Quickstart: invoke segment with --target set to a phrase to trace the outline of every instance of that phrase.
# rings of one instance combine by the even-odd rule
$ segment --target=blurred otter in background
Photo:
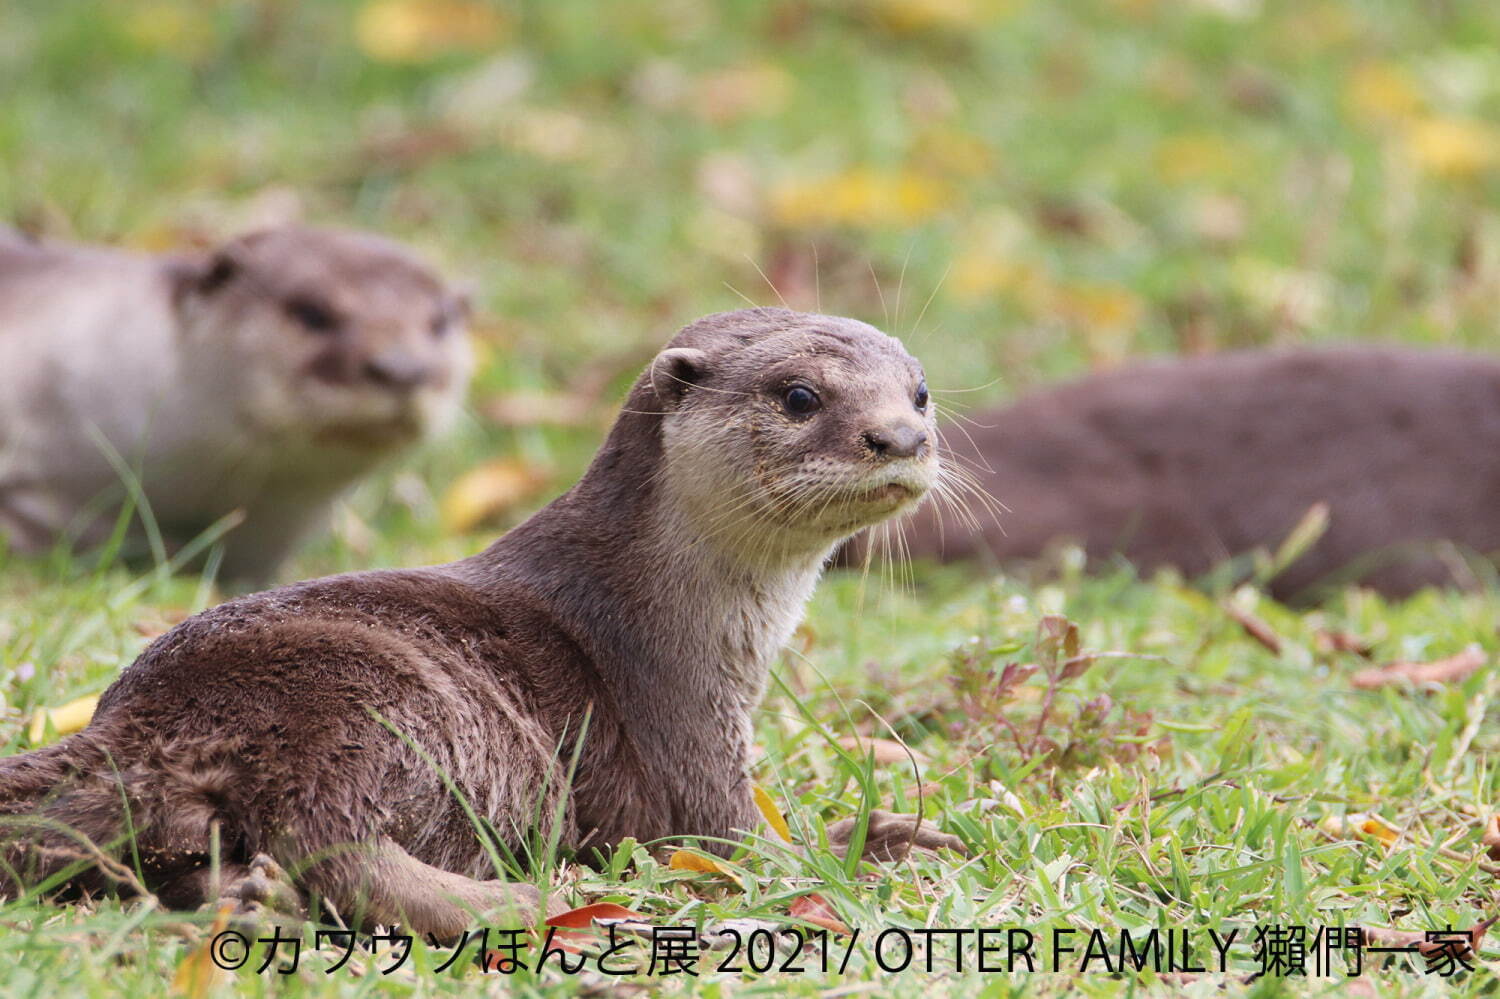
[[[133,477],[167,548],[181,547],[236,510],[244,520],[224,536],[223,576],[241,582],[264,582],[345,487],[389,457],[445,425],[460,407],[470,370],[466,303],[405,248],[367,233],[283,226],[240,236],[201,256],[153,256],[100,248],[35,244],[0,233],[0,531],[13,551],[38,553],[66,537],[82,548],[106,539]],[[140,513],[130,539],[136,552],[149,539]]]
[[[1055,387],[948,427],[946,444],[977,473],[980,485],[1009,509],[998,522],[984,514],[978,532],[928,505],[906,529],[912,557],[1018,562],[1037,558],[1061,541],[1082,543],[1091,561],[1119,554],[1143,571],[1172,565],[1193,576],[1255,549],[1276,550],[1315,504],[1327,503],[1330,518],[1323,534],[1268,583],[1278,598],[1307,597],[1315,585],[1357,582],[1396,597],[1429,585],[1473,584],[1475,563],[1464,556],[1500,554],[1500,363],[1483,355],[1348,345],[1331,349],[1233,354],[1144,364]],[[863,560],[857,550],[843,556],[846,564]]]

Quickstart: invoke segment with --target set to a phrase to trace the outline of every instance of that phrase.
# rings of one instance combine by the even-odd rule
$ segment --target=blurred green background
[[[437,0],[205,2],[201,0],[24,0],[0,12],[0,218],[40,235],[165,250],[290,217],[374,229],[413,242],[475,291],[483,350],[471,421],[399,488],[371,487],[357,506],[424,550],[477,526],[488,536],[570,481],[596,443],[612,403],[651,349],[694,316],[754,302],[853,314],[901,335],[924,360],[940,402],[961,409],[1138,355],[1365,336],[1477,346],[1489,343],[1500,276],[1500,4],[1313,0],[776,0],[733,3]],[[346,522],[343,539],[297,571],[414,559],[381,532]],[[505,456],[518,464],[479,484],[445,533],[430,515],[463,471]]]

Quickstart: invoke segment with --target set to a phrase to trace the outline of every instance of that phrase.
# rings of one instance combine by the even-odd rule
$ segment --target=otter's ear
[[[211,294],[231,281],[239,273],[239,264],[226,251],[217,252],[173,259],[168,265],[168,278],[173,302],[179,305],[190,293]]]
[[[703,379],[708,372],[708,355],[703,351],[695,348],[678,347],[665,349],[653,359],[650,370],[651,384],[658,399],[664,407],[674,407],[679,404],[689,388]]]

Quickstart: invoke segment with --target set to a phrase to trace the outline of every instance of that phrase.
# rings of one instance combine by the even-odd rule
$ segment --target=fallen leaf
[[[1481,838],[1481,845],[1485,846],[1488,857],[1493,860],[1500,861],[1500,815],[1492,815],[1487,822]]]
[[[649,922],[649,917],[614,903],[601,902],[578,907],[548,918],[545,922],[547,926],[566,929],[581,930],[591,928],[596,920],[625,920],[641,922]]]
[[[1468,178],[1500,167],[1500,131],[1486,123],[1475,120],[1456,118],[1429,118],[1412,123],[1405,133],[1406,147],[1412,158],[1420,167],[1437,176],[1456,179]]]
[[[722,874],[738,884],[742,884],[739,874],[713,857],[692,850],[680,849],[673,853],[668,863],[669,869],[701,873]]]
[[[50,727],[57,735],[67,735],[81,730],[87,726],[97,707],[98,695],[89,695],[74,700],[55,708],[40,709],[33,714],[28,734],[31,742],[35,744],[41,742]]]
[[[355,24],[355,38],[361,50],[371,58],[389,62],[411,62],[428,60],[452,51],[470,51],[491,46],[503,37],[508,27],[504,14],[495,6],[475,0],[370,0],[359,9]]]
[[[766,790],[758,784],[753,784],[752,791],[755,804],[768,823],[784,841],[789,843],[793,841],[788,824],[774,801]]]
[[[1123,330],[1136,326],[1144,312],[1144,304],[1140,297],[1124,286],[1086,283],[1070,283],[1057,286],[1054,293],[1054,308],[1060,316],[1074,325],[1088,329]]]
[[[839,738],[836,743],[847,751],[864,755],[873,754],[875,763],[885,765],[909,762],[914,759],[919,766],[928,762],[923,755],[892,740],[859,736]]]
[[[793,181],[782,184],[772,191],[770,199],[773,216],[780,223],[793,226],[845,225],[873,227],[910,225],[927,221],[939,213],[950,199],[951,191],[933,178],[911,171],[880,170],[868,167],[855,167],[841,174],[813,181]]]
[[[541,490],[551,478],[548,473],[534,466],[510,459],[502,459],[484,464],[467,472],[449,487],[440,504],[440,516],[446,529],[453,533],[463,533],[510,510]]]
[[[232,904],[223,904],[219,908],[203,942],[192,950],[180,963],[174,973],[170,989],[170,994],[186,996],[190,999],[200,999],[210,991],[224,974],[214,959],[213,948],[218,937],[228,926],[229,918],[234,908]]]
[[[1315,645],[1321,651],[1327,653],[1352,653],[1366,658],[1373,652],[1374,642],[1349,632],[1319,629],[1314,636]]]
[[[1358,672],[1351,679],[1351,685],[1357,689],[1374,689],[1385,686],[1409,683],[1415,685],[1455,683],[1474,673],[1486,664],[1487,656],[1479,646],[1472,645],[1455,655],[1446,658],[1424,663],[1399,662]]]
[[[1420,955],[1430,961],[1445,954],[1455,959],[1471,958],[1480,951],[1486,932],[1500,917],[1492,917],[1466,930],[1456,930],[1441,940],[1429,940],[1427,931],[1405,931],[1388,928],[1372,927],[1362,927],[1365,945],[1393,947],[1415,947]]]
[[[1349,839],[1359,835],[1365,835],[1373,837],[1388,847],[1394,846],[1400,839],[1400,831],[1379,817],[1364,813],[1350,813],[1344,816],[1332,815],[1325,818],[1319,825],[1326,834],[1335,839]]]
[[[840,920],[830,904],[820,894],[811,894],[800,896],[794,900],[789,909],[789,915],[814,924],[837,934],[848,935],[852,932],[848,926]]]
[[[1410,120],[1422,112],[1425,102],[1421,91],[1412,75],[1400,66],[1384,63],[1369,63],[1355,68],[1349,75],[1344,92],[1345,104],[1354,115],[1368,122],[1380,124]]]
[[[1246,611],[1242,611],[1231,604],[1226,604],[1223,611],[1244,629],[1246,633],[1274,654],[1279,655],[1282,649],[1282,641],[1272,628],[1258,617]]]

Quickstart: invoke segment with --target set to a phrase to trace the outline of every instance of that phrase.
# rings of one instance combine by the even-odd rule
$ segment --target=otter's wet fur
[[[1081,543],[1096,566],[1121,555],[1143,571],[1171,565],[1194,577],[1256,548],[1274,552],[1316,503],[1328,504],[1327,532],[1270,581],[1271,592],[1286,599],[1315,597],[1324,585],[1356,582],[1397,597],[1428,586],[1474,581],[1462,552],[1494,558],[1500,545],[1500,361],[1482,355],[1381,346],[1344,347],[1241,353],[1142,364],[1046,389],[1002,407],[972,413],[943,435],[983,488],[1009,509],[997,518],[982,517],[979,532],[925,507],[906,528],[912,557],[1016,565],[1040,558],[1063,542]]]
[[[914,507],[935,481],[938,468],[922,371],[896,340],[853,320],[760,308],[708,317],[681,330],[637,381],[612,431],[580,483],[476,557],[433,568],[358,573],[307,582],[235,600],[191,618],[154,642],[102,697],[90,727],[56,745],[0,762],[0,810],[22,825],[5,858],[30,883],[79,853],[61,832],[33,825],[37,818],[70,827],[140,863],[147,886],[170,904],[189,907],[235,891],[264,854],[291,873],[301,893],[319,895],[359,924],[400,922],[420,933],[452,935],[500,904],[535,910],[535,890],[499,880],[455,789],[511,850],[540,833],[575,849],[675,835],[730,837],[756,822],[746,769],[753,709],[761,698],[771,660],[789,636],[832,548],[854,531]],[[95,867],[74,877],[74,887],[103,888],[104,876]],[[217,829],[221,878],[212,884],[210,851]]]
[[[128,541],[131,554],[147,554],[145,517],[149,512],[171,552],[238,510],[244,521],[225,536],[224,577],[263,583],[345,488],[390,457],[447,425],[461,406],[470,368],[465,301],[403,247],[367,233],[287,225],[247,234],[201,254],[149,255],[104,248],[30,243],[0,233],[0,532],[11,549],[36,554],[65,539],[86,550],[109,536],[130,475],[137,477],[145,506]]]

